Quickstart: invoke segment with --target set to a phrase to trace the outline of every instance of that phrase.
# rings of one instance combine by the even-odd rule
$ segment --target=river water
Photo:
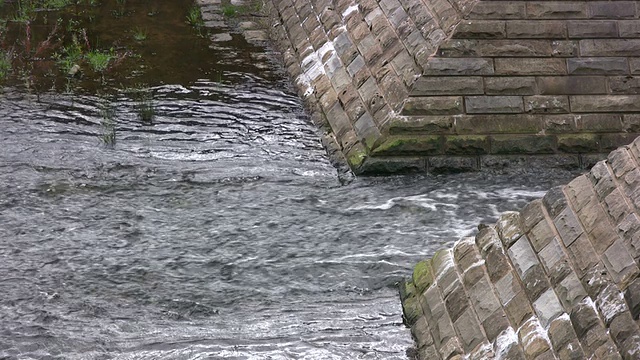
[[[204,78],[179,85],[169,80],[151,88],[156,116],[152,125],[139,123],[135,101],[122,92],[105,97],[44,91],[37,97],[21,86],[4,87],[0,96],[0,359],[403,359],[413,342],[402,321],[397,282],[410,275],[413,264],[472,231],[478,223],[493,223],[500,211],[517,209],[575,175],[567,172],[493,174],[421,175],[361,178],[344,185],[319,142],[320,136],[282,75],[274,76],[273,63],[270,70],[226,71],[223,80]],[[108,102],[115,124],[115,146],[104,146],[104,105]]]

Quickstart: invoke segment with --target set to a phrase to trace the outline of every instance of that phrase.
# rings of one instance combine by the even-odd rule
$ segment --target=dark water
[[[120,91],[103,98],[43,91],[38,97],[19,86],[5,87],[0,94],[0,359],[402,359],[412,343],[408,330],[403,327],[396,283],[410,274],[413,264],[472,230],[480,222],[493,222],[500,211],[517,209],[573,175],[566,172],[500,175],[404,176],[359,179],[343,186],[320,144],[318,131],[311,125],[299,101],[287,87],[278,67],[253,66],[242,71],[221,68],[224,76],[208,76],[206,62],[198,80],[180,81],[158,74],[156,86],[151,88],[156,115],[153,126],[140,124],[135,102]],[[111,147],[103,145],[105,102],[115,111],[116,145]],[[233,54],[247,54],[247,47],[225,52],[228,65],[234,63]],[[262,58],[254,49],[249,58]]]

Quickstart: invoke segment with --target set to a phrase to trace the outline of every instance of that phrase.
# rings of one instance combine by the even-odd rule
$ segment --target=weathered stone
[[[476,58],[478,59],[462,58],[433,58],[428,61],[424,67],[424,75],[442,76],[443,75],[489,75],[494,74],[493,63],[490,59]]]
[[[538,77],[537,80],[538,89],[542,95],[560,95],[583,94],[606,94],[606,77],[583,76],[577,77],[570,76],[568,77]],[[573,112],[577,110],[572,107]],[[598,99],[593,98],[593,102]]]
[[[567,73],[567,68],[563,59],[549,58],[495,58],[495,75],[513,75],[517,76],[538,75],[563,75]]]
[[[445,137],[444,152],[445,154],[466,155],[488,154],[490,150],[489,136],[479,135],[458,135],[456,136],[449,136]]]
[[[497,310],[502,306],[493,293],[492,291],[486,291],[491,287],[487,280],[480,281],[469,290],[469,295],[470,301],[481,323],[484,321]]]
[[[485,339],[475,314],[471,308],[467,308],[465,312],[460,316],[458,320],[454,322],[454,327],[456,328],[463,350],[467,353],[474,349],[479,344]]]
[[[517,96],[465,96],[465,108],[467,113],[472,114],[495,113],[522,113],[524,109],[523,106],[523,101],[521,97]]]
[[[490,279],[494,283],[513,270],[510,265],[507,256],[504,252],[502,247],[492,246],[485,254],[485,262],[487,267],[487,271]]]
[[[371,150],[374,155],[404,155],[409,154],[430,155],[442,153],[443,138],[439,136],[407,136],[398,135],[389,137],[381,145]]]
[[[550,345],[539,322],[536,318],[532,317],[519,329],[519,334],[520,342],[523,346],[525,354],[529,359],[533,359],[542,354],[550,349]]]
[[[564,19],[587,18],[587,12],[586,3],[582,2],[562,2],[542,1],[540,2],[531,2],[527,3],[526,11],[529,18],[544,19]]]
[[[463,109],[462,110],[463,104],[462,97],[454,96],[439,96],[437,97],[411,97],[405,102],[402,111],[402,115],[436,115],[457,114],[462,113]]]
[[[542,200],[544,206],[552,219],[559,215],[567,206],[567,201],[563,192],[563,188],[558,186],[551,189],[546,193]]]
[[[466,134],[470,135],[477,134],[524,134],[533,132],[536,133],[542,130],[542,126],[540,117],[533,115],[519,115],[516,117],[509,115],[472,115],[460,116],[456,118],[455,128],[456,134]]]
[[[563,347],[563,346],[572,342],[578,339],[572,325],[570,318],[566,314],[553,320],[550,324],[548,330],[549,337],[552,345],[554,349],[558,349]]]
[[[567,252],[573,263],[579,277],[581,277],[599,261],[595,250],[588,239],[587,235],[583,233],[569,246],[567,248]]]
[[[562,246],[557,239],[552,237],[550,241],[538,254],[541,262],[552,283],[556,284],[571,272],[571,268],[567,257],[565,254]]]
[[[431,76],[422,76],[414,84],[410,94],[412,96],[437,95],[474,95],[483,93],[483,82],[481,77],[467,77],[469,76],[461,77]]]
[[[609,271],[609,273],[615,282],[619,284],[623,284],[638,275],[640,271],[633,258],[629,254],[628,250],[623,241],[620,239],[614,243],[603,253],[602,258],[603,262]]]
[[[567,32],[565,22],[561,21],[524,21],[512,20],[506,22],[506,33],[509,38],[521,38],[525,39],[544,38],[564,38],[567,36]]]
[[[542,293],[539,297],[533,304],[533,307],[543,328],[547,328],[551,321],[558,317],[564,312],[561,304],[554,292],[553,289],[549,289]]]
[[[487,2],[478,2],[472,9],[469,17],[473,19],[520,19],[525,17],[525,4],[518,2],[505,3]]]
[[[622,116],[618,114],[585,114],[583,115],[579,115],[577,119],[578,127],[582,131],[591,133],[606,132],[618,132],[622,131]]]
[[[493,154],[551,154],[555,152],[557,147],[556,142],[557,138],[553,136],[543,135],[517,136],[511,135],[492,135],[491,152]]]
[[[526,41],[518,40],[471,40],[451,39],[441,44],[438,50],[438,55],[444,57],[540,57],[552,53],[551,45],[548,41],[540,40],[530,40]]]
[[[580,41],[580,54],[583,56],[640,56],[640,39],[585,39]]]
[[[502,76],[498,77],[484,77],[484,90],[487,95],[532,95],[536,93],[536,82],[534,77],[524,77],[520,76],[516,77],[505,77]]]
[[[478,165],[477,160],[473,157],[462,157],[440,156],[430,156],[427,161],[427,166],[430,172],[434,174],[446,174],[470,171],[478,171]]]
[[[618,29],[616,25],[616,21],[590,20],[574,20],[570,21],[567,21],[568,34],[569,38],[610,38],[618,36]]]
[[[532,302],[536,301],[544,292],[550,289],[550,285],[545,275],[544,271],[540,265],[537,265],[533,267],[526,273],[521,278],[525,292],[530,300]]]
[[[455,38],[481,38],[488,39],[503,38],[506,36],[505,25],[504,21],[473,20],[472,20],[466,20],[459,23],[453,36]]]
[[[450,317],[453,322],[455,323],[465,310],[469,308],[469,303],[467,299],[467,296],[461,284],[457,282],[456,284],[446,297],[445,299],[445,306]]]
[[[629,74],[629,69],[627,59],[621,57],[617,58],[613,57],[598,57],[594,58],[577,58],[567,59],[567,70],[569,75],[610,75]]]
[[[530,318],[533,313],[530,303],[524,291],[521,291],[515,295],[515,296],[504,308],[507,315],[511,324],[516,328],[521,326],[526,320]]]
[[[588,2],[588,10],[591,18],[605,18],[609,19],[624,18],[631,18],[635,17],[636,13],[635,3],[632,1],[617,1],[613,2],[603,1]]]
[[[411,328],[411,332],[415,340],[418,347],[419,348],[427,347],[433,345],[433,339],[431,335],[429,326],[424,317],[421,317]]]
[[[626,342],[630,337],[634,336],[639,336],[640,330],[629,312],[623,312],[618,315],[611,321],[610,328],[610,333],[613,340],[618,344],[622,344]],[[627,350],[636,350],[634,349],[624,349]]]
[[[557,355],[559,360],[581,360],[587,358],[586,354],[584,353],[580,344],[578,340],[575,339],[560,347],[555,348],[558,355]]]
[[[630,310],[631,316],[632,314],[633,319],[638,320],[640,317],[640,278],[636,278],[633,282],[632,281],[624,292],[625,300]]]
[[[575,273],[569,273],[560,283],[555,286],[556,293],[557,293],[561,303],[565,309],[572,309],[576,304],[587,296],[586,290],[583,287],[580,281]]]
[[[544,128],[546,132],[551,134],[556,133],[572,133],[576,132],[577,126],[576,121],[576,117],[573,115],[545,115],[541,118],[543,119]]]
[[[491,315],[482,323],[487,339],[492,342],[496,339],[499,334],[505,330],[510,326],[508,319],[505,313],[502,309],[499,309]]]
[[[599,311],[602,315],[605,325],[609,325],[614,318],[629,310],[624,300],[624,295],[615,284],[609,283],[603,288],[597,296],[595,302]]]
[[[568,96],[556,96],[543,95],[539,96],[524,96],[525,111],[533,113],[566,113],[570,112]]]
[[[570,208],[566,208],[554,219],[554,223],[564,245],[569,246],[583,233],[582,228],[576,216]]]

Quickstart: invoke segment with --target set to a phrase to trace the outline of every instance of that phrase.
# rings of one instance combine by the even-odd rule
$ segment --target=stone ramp
[[[640,135],[640,8],[635,1],[432,0],[270,0],[267,7],[272,21],[272,37],[282,50],[285,65],[318,122],[324,123],[353,169],[360,173],[415,171],[475,170],[519,164],[542,156],[546,161],[537,162],[547,166],[591,166],[611,151]]]
[[[412,278],[401,287],[405,323],[410,327],[417,346],[417,359],[640,359],[640,269],[640,137],[630,145],[617,149],[604,161],[598,162],[590,172],[575,179],[567,185],[550,190],[543,199],[533,201],[520,211],[504,213],[494,226],[481,226],[476,236],[462,239],[451,248],[439,251],[431,258],[416,264]]]

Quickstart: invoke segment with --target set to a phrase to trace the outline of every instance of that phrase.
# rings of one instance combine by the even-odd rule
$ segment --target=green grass
[[[196,27],[200,27],[204,25],[204,23],[201,16],[200,9],[199,7],[195,6],[191,8],[190,9],[186,17],[187,18],[187,22],[192,26]]]
[[[114,58],[113,52],[104,52],[92,51],[86,54],[86,58],[89,64],[94,71],[99,72],[104,72],[108,68],[109,64]]]
[[[235,5],[229,4],[228,5],[224,5],[222,8],[222,12],[224,16],[229,17],[234,17],[238,15],[241,11],[240,7]]]
[[[147,38],[147,34],[146,30],[139,28],[135,28],[134,31],[133,35],[133,39],[140,42],[145,41]]]
[[[11,58],[11,54],[8,52],[0,51],[0,81],[5,79],[11,71],[12,69]]]
[[[57,63],[60,69],[66,74],[73,66],[77,64],[81,61],[83,57],[83,53],[82,49],[78,43],[75,40],[73,43],[64,47],[61,52],[54,55],[57,60]]]

